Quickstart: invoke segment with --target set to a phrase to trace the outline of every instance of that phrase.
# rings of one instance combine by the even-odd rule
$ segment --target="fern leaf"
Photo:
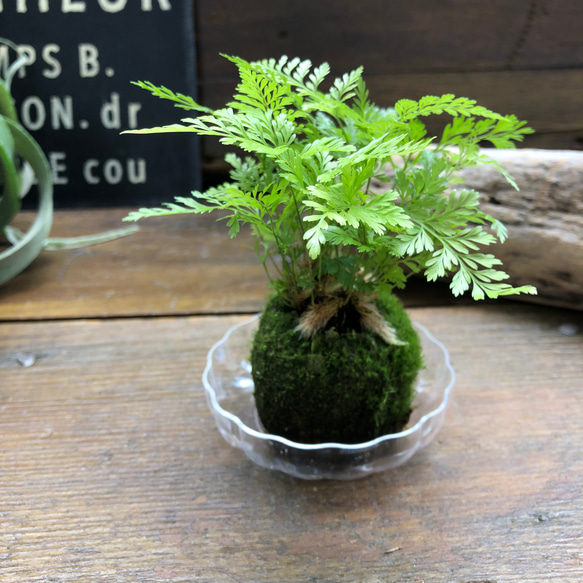
[[[175,93],[171,90],[163,86],[157,86],[150,82],[146,81],[136,81],[131,83],[152,93],[155,96],[159,98],[169,100],[174,102],[175,106],[187,110],[193,110],[205,113],[212,113],[213,110],[207,107],[201,105],[196,102],[190,97],[179,93]]]
[[[395,109],[401,121],[409,121],[421,116],[438,115],[445,113],[455,117],[459,115],[467,117],[470,116],[479,116],[487,118],[500,120],[505,119],[501,115],[489,110],[482,106],[477,105],[475,100],[470,99],[463,97],[457,98],[452,94],[445,94],[440,97],[434,96],[428,96],[424,97],[418,102],[411,100],[405,99],[398,101],[395,105]]]

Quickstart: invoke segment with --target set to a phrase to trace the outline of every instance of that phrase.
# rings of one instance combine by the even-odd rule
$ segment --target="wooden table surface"
[[[0,579],[1,583],[121,582],[261,582],[530,583],[583,581],[583,314],[517,302],[470,304],[447,300],[442,288],[420,286],[407,301],[413,318],[426,326],[450,348],[457,381],[444,426],[436,440],[402,467],[356,481],[303,481],[257,467],[221,438],[206,407],[201,380],[207,349],[232,325],[260,309],[267,291],[262,269],[243,240],[229,241],[223,225],[206,218],[184,217],[146,222],[133,237],[77,251],[44,252],[27,271],[0,288]],[[57,212],[52,236],[72,236],[118,227],[124,209]]]

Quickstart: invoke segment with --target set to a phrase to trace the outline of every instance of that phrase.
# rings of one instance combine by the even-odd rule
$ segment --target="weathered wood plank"
[[[561,70],[478,72],[408,75],[381,75],[371,78],[371,97],[380,104],[389,105],[404,97],[418,99],[426,94],[437,94],[452,93],[476,99],[479,103],[493,110],[504,114],[513,113],[520,119],[526,120],[538,132],[583,131],[583,114],[578,97],[583,89],[583,69]]]
[[[528,135],[524,142],[525,147],[535,143],[540,147],[582,147],[583,131],[583,111],[579,97],[583,92],[583,69],[555,70],[403,74],[380,73],[370,76],[365,70],[365,77],[372,101],[382,106],[392,106],[401,98],[418,99],[427,94],[436,95],[451,93],[476,99],[480,104],[495,111],[506,114],[513,113],[520,119],[525,120],[537,131],[531,139]],[[203,97],[208,94],[211,107],[220,107],[231,100],[235,84],[234,82],[209,84]],[[203,140],[205,157],[210,158],[223,158],[226,150],[217,140]],[[447,116],[426,119],[431,135],[437,135],[450,120]],[[549,133],[549,146],[545,146],[545,135]]]
[[[43,252],[27,270],[0,288],[0,320],[13,320],[219,313],[256,313],[262,309],[268,292],[267,278],[256,256],[249,235],[242,232],[235,241],[230,239],[224,222],[217,222],[213,216],[184,215],[141,221],[139,233],[129,237],[97,246],[76,250]],[[52,236],[78,236],[118,228],[127,208],[85,210],[55,212]],[[407,305],[426,305],[451,304],[454,300],[445,285],[434,285],[429,292],[423,282],[413,282],[407,289],[403,299]],[[19,215],[17,223],[24,228],[33,216],[29,211]]]
[[[200,77],[203,85],[234,78],[232,66],[220,57],[218,53],[235,54],[251,59],[277,57],[283,54],[308,58],[315,62],[328,61],[338,73],[363,65],[370,76],[403,73],[498,71],[512,69],[544,69],[581,67],[580,25],[583,20],[583,5],[569,0],[555,0],[551,3],[519,2],[512,0],[497,0],[487,3],[446,0],[437,3],[431,0],[397,0],[389,5],[382,0],[368,0],[364,3],[341,0],[319,2],[276,0],[266,3],[259,0],[246,2],[244,10],[238,0],[196,0],[197,39]]]
[[[527,119],[538,132],[535,138],[526,138],[528,147],[580,148],[583,135],[583,111],[577,98],[583,90],[581,27],[583,20],[583,4],[563,0],[547,3],[500,0],[486,4],[451,0],[437,3],[427,0],[392,2],[389,8],[383,0],[370,0],[364,5],[345,0],[334,3],[278,0],[268,3],[250,1],[242,11],[234,0],[197,0],[200,100],[208,106],[220,107],[230,100],[237,81],[236,69],[218,53],[237,54],[249,59],[276,58],[283,54],[308,58],[314,63],[329,62],[336,75],[363,65],[373,100],[386,107],[403,97],[414,99],[426,94],[452,93],[472,97],[495,110]],[[203,138],[203,153],[208,160],[225,156],[215,139]]]
[[[240,317],[209,317],[0,324],[0,480],[2,527],[0,534],[2,581],[8,583],[57,581],[240,582],[305,581],[495,581],[506,583],[536,583],[547,579],[572,583],[582,580],[580,483],[583,478],[582,432],[583,318],[571,312],[522,305],[414,310],[413,315],[449,346],[458,377],[445,426],[435,442],[399,469],[354,482],[306,483],[258,468],[221,439],[206,408],[200,382],[206,348]],[[562,324],[579,325],[579,334],[565,337],[559,330]],[[24,356],[35,356],[32,366],[18,364]]]
[[[559,132],[536,133],[527,137],[525,146],[529,148],[538,149],[575,150],[583,150],[583,131],[575,131]]]
[[[131,237],[81,250],[45,252],[23,273],[0,288],[0,320],[9,320],[226,313],[254,313],[262,309],[268,290],[266,277],[251,247],[250,238],[244,233],[235,241],[229,239],[225,225],[211,216],[187,216],[141,221],[141,231]],[[556,185],[561,183],[560,169],[569,170],[568,164],[545,171],[552,158],[562,154],[549,153],[548,160],[528,176],[519,168],[518,181],[527,180],[522,192],[517,194],[489,173],[483,174],[481,183],[470,177],[470,186],[485,189],[487,199],[507,200],[518,209],[513,215],[499,203],[486,209],[510,224],[511,238],[505,245],[495,249],[504,262],[515,283],[524,282],[538,284],[540,295],[529,300],[581,309],[581,213],[575,207],[581,203],[577,179],[564,183],[570,190],[561,192],[562,200],[572,202],[573,210],[558,212],[547,207],[542,191],[559,192]],[[57,236],[76,236],[119,227],[127,208],[56,212],[52,235]],[[444,305],[461,302],[452,297],[446,284],[427,284],[421,280],[411,281],[401,296],[407,306]],[[19,224],[24,228],[32,213],[22,213]],[[529,213],[528,204],[540,207],[537,213]],[[552,229],[545,229],[546,216]],[[522,156],[519,150],[507,156]],[[466,298],[463,303],[473,302]]]
[[[265,274],[250,245],[250,238],[244,235],[235,242],[229,240],[225,223],[216,223],[215,217],[184,215],[140,222],[140,231],[132,236],[105,244],[77,250],[43,252],[27,270],[0,288],[0,319],[40,319],[53,318],[236,312],[257,312],[263,304],[267,289]],[[119,208],[56,212],[51,235],[57,237],[78,236],[120,227],[128,209]],[[21,213],[20,221],[29,221],[32,213]]]

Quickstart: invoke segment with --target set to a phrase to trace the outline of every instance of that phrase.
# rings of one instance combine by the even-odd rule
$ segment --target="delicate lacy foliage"
[[[510,176],[480,151],[479,143],[487,141],[496,147],[512,147],[532,130],[513,116],[501,116],[466,98],[451,95],[427,96],[418,101],[402,99],[390,110],[371,104],[360,68],[334,80],[326,93],[319,88],[330,71],[326,63],[314,68],[310,62],[285,57],[250,63],[237,57],[226,57],[238,67],[241,80],[231,104],[213,112],[187,97],[142,81],[138,85],[182,108],[196,110],[202,114],[170,126],[140,130],[133,133],[186,132],[217,136],[224,145],[233,146],[251,154],[243,159],[231,152],[226,159],[232,167],[230,182],[156,208],[131,213],[125,220],[171,214],[222,211],[233,237],[244,223],[252,226],[257,252],[276,291],[287,296],[309,297],[334,281],[350,296],[354,292],[370,293],[404,286],[408,276],[421,270],[430,282],[444,276],[451,277],[451,290],[457,296],[469,290],[475,299],[518,293],[537,293],[531,286],[515,288],[504,282],[508,276],[497,268],[502,262],[480,249],[507,236],[503,225],[480,210],[476,191],[451,192],[457,169],[482,164],[493,164],[515,186]],[[439,141],[427,137],[422,117],[444,114],[454,117]],[[383,184],[382,192],[372,192],[370,186],[373,179]]]

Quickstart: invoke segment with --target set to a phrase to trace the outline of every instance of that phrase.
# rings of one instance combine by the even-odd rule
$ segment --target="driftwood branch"
[[[512,277],[509,282],[516,286],[530,284],[538,288],[538,296],[510,296],[516,299],[574,309],[583,310],[583,152],[567,150],[542,150],[532,149],[502,150],[491,149],[483,151],[497,161],[514,177],[521,191],[516,191],[493,166],[483,166],[466,169],[459,174],[466,182],[458,188],[471,188],[481,193],[481,209],[500,220],[508,227],[509,239],[503,244],[487,248],[504,262],[504,270]],[[379,183],[373,185],[373,189],[386,187]]]
[[[516,192],[494,168],[484,167],[466,169],[461,174],[466,181],[465,188],[470,187],[481,193],[481,206],[484,211],[499,219],[509,228],[509,238],[505,243],[492,248],[492,252],[504,262],[504,268],[511,276],[511,282],[516,285],[533,284],[538,288],[539,296],[520,297],[524,300],[583,310],[583,152],[565,150],[561,151],[524,149],[520,150],[489,150],[488,154],[511,173],[521,190]]]

